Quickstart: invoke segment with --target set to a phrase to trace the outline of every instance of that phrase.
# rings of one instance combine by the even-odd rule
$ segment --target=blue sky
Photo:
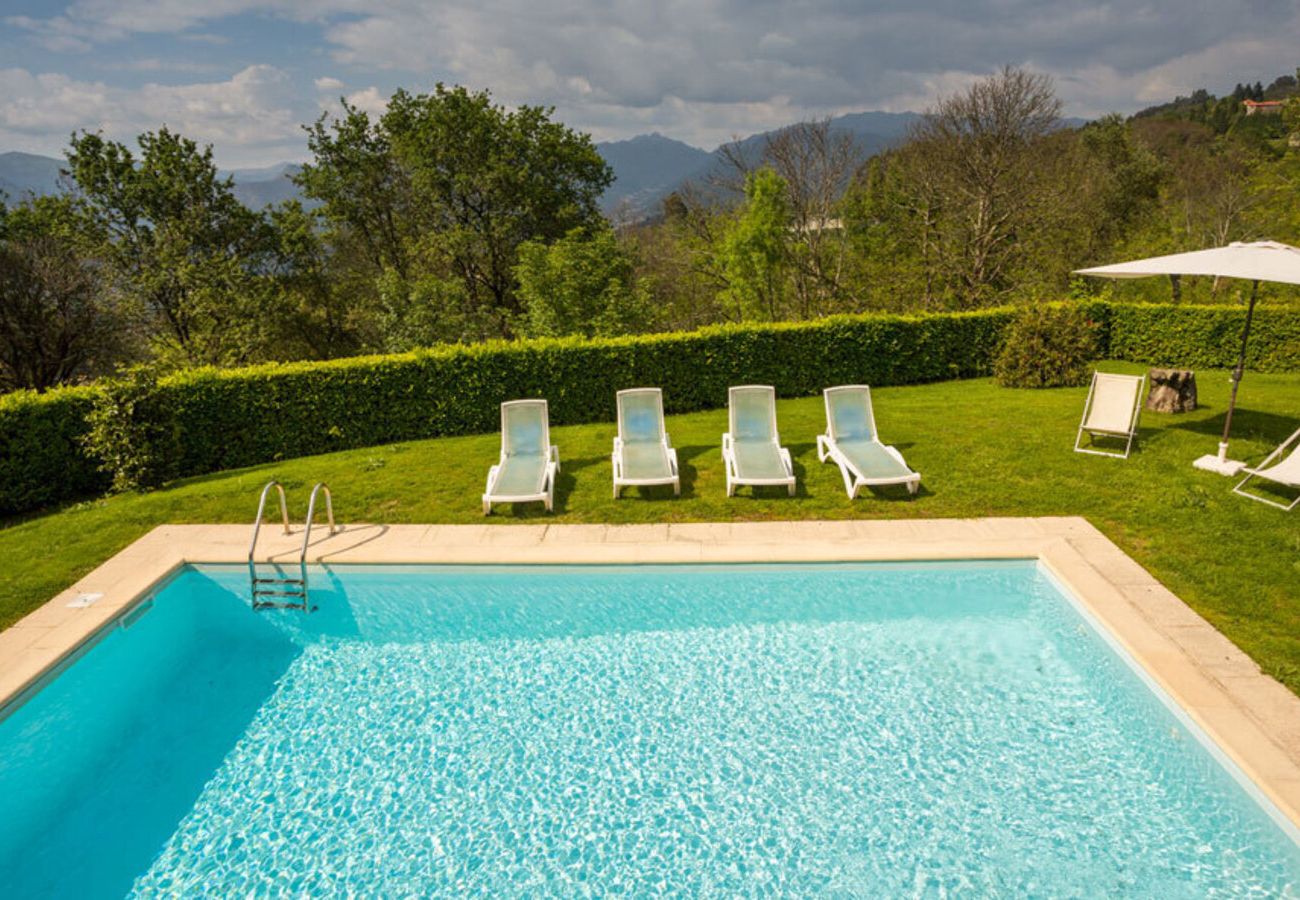
[[[377,112],[395,86],[424,90],[438,80],[489,88],[501,102],[554,104],[561,119],[606,141],[655,130],[703,147],[807,117],[871,109],[922,110],[938,96],[1010,62],[1053,74],[1069,115],[1127,112],[1202,86],[1220,92],[1243,80],[1267,80],[1300,66],[1300,5],[1293,0],[1252,0],[1238,3],[1171,0],[1085,4],[1067,0],[673,0],[84,0],[70,3],[0,0],[0,148],[58,155],[74,129],[99,129],[118,140],[166,124],[213,146],[222,166],[255,166],[303,158],[302,124],[335,107],[340,95]]]

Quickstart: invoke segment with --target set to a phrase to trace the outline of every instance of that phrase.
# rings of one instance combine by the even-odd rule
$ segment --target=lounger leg
[[[849,499],[856,499],[858,495],[858,485],[854,477],[844,465],[839,466],[841,474]]]
[[[788,496],[794,497],[796,493],[796,484],[792,483],[788,485]]]
[[[907,482],[907,486],[909,494],[909,498],[915,498],[919,491],[919,480]]]
[[[486,516],[490,516],[491,512],[491,501],[487,500],[483,500],[483,514]]]
[[[673,482],[674,496],[680,496],[681,491],[680,478],[679,478]]]

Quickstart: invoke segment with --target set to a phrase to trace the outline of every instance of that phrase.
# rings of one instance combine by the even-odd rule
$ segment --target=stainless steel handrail
[[[263,518],[265,505],[268,494],[273,486],[278,491],[284,534],[292,534],[289,522],[285,492],[282,486],[278,481],[272,480],[265,485],[260,496],[256,519],[254,525],[248,555],[248,561],[251,569],[254,562],[255,550]]]
[[[304,582],[305,580],[305,562],[314,521],[314,512],[318,494],[323,490],[325,495],[327,516],[330,536],[336,534],[337,530],[332,507],[332,498],[330,490],[324,482],[315,484],[310,496],[306,523],[300,557],[300,565],[304,570]]]

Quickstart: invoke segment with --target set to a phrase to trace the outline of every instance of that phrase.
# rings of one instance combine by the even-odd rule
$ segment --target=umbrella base
[[[1216,454],[1207,454],[1195,460],[1192,465],[1196,468],[1213,472],[1226,476],[1235,476],[1245,467],[1246,463],[1242,461],[1233,460],[1222,458]]]

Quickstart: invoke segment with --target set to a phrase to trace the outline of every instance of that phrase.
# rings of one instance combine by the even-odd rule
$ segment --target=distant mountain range
[[[596,144],[597,149],[613,169],[616,180],[600,199],[603,211],[637,219],[657,214],[663,199],[689,181],[701,181],[722,162],[722,147],[710,152],[653,132],[626,140]],[[12,205],[29,195],[46,195],[63,191],[60,173],[64,160],[20,152],[0,153],[0,189]],[[919,117],[913,113],[862,112],[831,119],[832,130],[853,136],[865,157],[879,152],[901,139],[910,125]],[[299,164],[283,163],[267,167],[227,171],[234,181],[236,197],[251,208],[258,209],[299,195],[291,177],[300,169]],[[775,132],[763,132],[733,142],[746,158],[758,159],[765,142]]]
[[[618,213],[636,219],[656,215],[663,199],[689,181],[699,182],[722,165],[724,147],[735,147],[745,159],[758,161],[767,140],[781,129],[751,135],[709,152],[655,133],[622,141],[599,143],[597,149],[614,170],[616,181],[602,196],[601,205],[606,214]],[[852,136],[865,159],[901,141],[912,124],[921,117],[915,113],[862,112],[834,118],[830,123],[832,131]]]
[[[0,153],[0,188],[9,204],[14,204],[29,196],[42,196],[61,192],[65,188],[59,172],[66,165],[64,160],[33,154],[18,152]],[[272,166],[254,169],[241,169],[223,173],[233,176],[235,184],[234,193],[246,206],[256,209],[298,196],[297,189],[291,179],[301,166],[291,163],[283,163]]]

